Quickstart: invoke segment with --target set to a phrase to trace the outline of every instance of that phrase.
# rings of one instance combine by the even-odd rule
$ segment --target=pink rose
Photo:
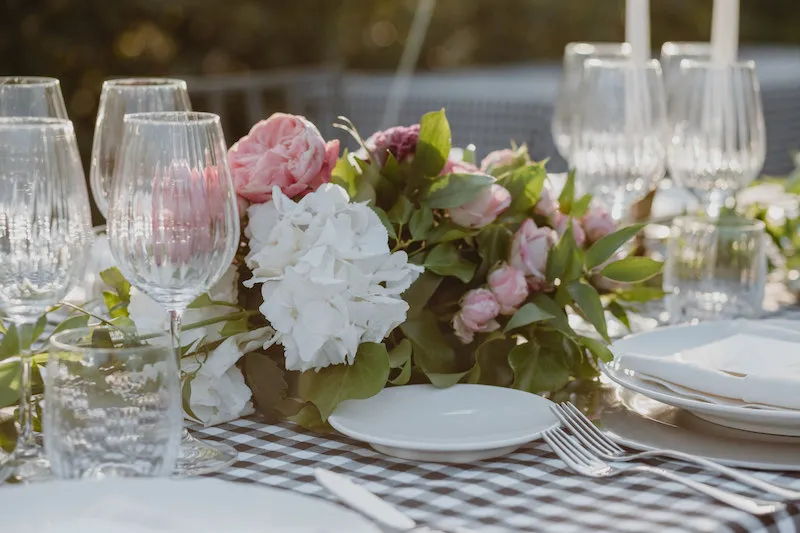
[[[409,126],[398,126],[374,133],[365,142],[367,149],[374,155],[381,165],[385,164],[387,157],[390,152],[398,162],[402,162],[412,157],[415,153],[419,135],[419,124]]]
[[[529,292],[524,272],[505,263],[503,263],[489,274],[487,281],[500,306],[500,312],[505,315],[512,315],[528,296]]]
[[[491,152],[481,161],[481,170],[489,174],[495,168],[512,164],[518,158],[520,154],[516,151],[509,149],[504,149]]]
[[[496,319],[500,312],[500,305],[492,292],[486,289],[481,288],[468,291],[461,300],[461,308],[453,320],[453,326],[457,337],[465,344],[472,343],[475,332],[489,332],[497,330],[500,326]]]
[[[316,190],[321,184],[329,182],[339,151],[339,141],[335,140],[326,144],[319,131],[311,122],[300,116],[277,113],[253,126],[249,133],[231,147],[228,154],[234,184],[238,194],[253,203],[264,203],[271,200],[273,186],[278,186],[282,192],[291,198]]]
[[[606,210],[599,206],[594,206],[582,217],[581,222],[584,229],[590,242],[595,242],[607,235],[615,231],[615,224],[611,216]]]
[[[465,162],[460,160],[448,159],[441,173],[443,175],[455,173],[456,174],[485,174],[478,167],[471,163]]]
[[[563,236],[569,224],[570,220],[572,221],[573,235],[578,247],[583,247],[586,242],[586,234],[579,221],[568,216],[556,210],[552,217],[552,224],[559,236]]]
[[[547,186],[545,186],[542,190],[541,194],[534,208],[534,212],[539,215],[546,217],[552,217],[558,209],[558,203]]]
[[[512,239],[509,264],[525,274],[530,290],[537,291],[543,288],[546,278],[546,269],[548,254],[555,242],[554,230],[546,227],[538,228],[532,219],[526,219]]]
[[[472,201],[459,207],[455,208],[449,210],[450,217],[455,223],[464,227],[473,228],[481,228],[493,222],[497,216],[507,209],[511,203],[511,196],[509,192],[501,186],[493,183],[490,187],[486,188]]]

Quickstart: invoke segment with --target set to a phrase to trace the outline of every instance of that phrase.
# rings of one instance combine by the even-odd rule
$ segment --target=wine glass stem
[[[24,454],[30,450],[36,450],[38,446],[35,438],[33,425],[34,407],[32,395],[32,361],[29,350],[20,350],[20,364],[21,368],[20,379],[20,392],[19,415],[20,432],[18,436],[16,447],[18,454]]]
[[[180,371],[182,354],[181,345],[181,327],[183,310],[169,310],[170,320],[170,331],[175,352],[179,371]]]

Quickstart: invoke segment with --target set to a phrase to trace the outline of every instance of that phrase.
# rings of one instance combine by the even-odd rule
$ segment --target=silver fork
[[[783,503],[775,501],[767,501],[752,499],[714,487],[664,469],[645,465],[638,465],[620,469],[616,469],[594,456],[577,441],[563,430],[558,427],[544,432],[543,437],[556,454],[565,462],[567,466],[579,474],[587,477],[598,478],[606,478],[628,473],[642,472],[649,473],[671,480],[686,486],[742,511],[755,515],[763,515],[770,514],[786,509]]]
[[[663,457],[680,460],[696,464],[710,470],[727,476],[741,483],[761,490],[780,497],[786,500],[800,500],[800,492],[762,480],[752,475],[720,464],[704,458],[674,450],[658,450],[635,453],[629,452],[622,448],[598,428],[576,407],[570,402],[564,402],[556,406],[551,406],[552,410],[565,426],[569,428],[574,436],[596,456],[607,461],[634,461],[657,457]]]

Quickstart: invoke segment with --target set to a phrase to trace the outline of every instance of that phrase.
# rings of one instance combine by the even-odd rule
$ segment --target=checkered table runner
[[[480,533],[541,532],[547,533],[608,532],[677,533],[698,532],[800,532],[800,505],[791,505],[787,511],[768,517],[755,517],[723,505],[671,482],[641,473],[601,480],[584,478],[569,472],[543,442],[530,443],[508,456],[467,465],[450,465],[413,462],[380,455],[366,445],[340,435],[312,433],[292,424],[267,425],[252,417],[231,423],[199,430],[203,437],[232,444],[239,451],[239,460],[233,467],[212,476],[227,480],[258,483],[332,499],[314,480],[313,470],[318,467],[350,475],[371,491],[400,508],[420,524],[442,528],[465,528]],[[691,466],[669,462],[669,468],[691,475],[694,479],[745,493],[744,487]],[[800,490],[800,473],[759,473],[764,479],[781,483]]]

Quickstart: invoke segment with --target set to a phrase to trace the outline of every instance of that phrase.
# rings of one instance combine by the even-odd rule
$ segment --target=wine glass
[[[661,47],[660,61],[664,77],[668,100],[672,84],[679,75],[680,71],[680,64],[683,59],[701,60],[706,61],[710,59],[711,55],[711,45],[707,42],[665,42]]]
[[[186,112],[131,113],[124,117],[123,134],[111,183],[108,228],[111,251],[122,273],[131,284],[161,304],[169,311],[172,331],[178,361],[181,354],[180,331],[182,314],[193,300],[210,289],[230,266],[239,242],[240,229],[236,197],[227,160],[227,153],[219,117],[209,113]],[[185,431],[176,471],[182,474],[198,474],[219,470],[235,461],[236,453],[231,446],[201,442],[193,438]]]
[[[679,185],[693,190],[701,200],[708,216],[714,218],[718,216],[727,199],[754,180],[760,172],[766,158],[766,136],[760,90],[753,62],[718,64],[706,61],[682,60],[678,76],[671,87],[669,117],[671,137],[667,152],[667,162],[671,177]]]
[[[90,208],[84,175],[72,123],[63,119],[26,117],[0,119],[0,311],[20,329],[31,327],[45,311],[64,297],[84,266],[91,237]],[[31,400],[31,380],[32,364],[29,347],[20,342],[19,356],[21,369],[19,418],[20,428],[15,451],[3,465],[11,468],[10,476],[18,481],[32,481],[49,476],[49,464],[34,436],[32,421],[34,407]]]
[[[667,138],[665,97],[661,70],[658,61],[637,62],[625,59],[598,60],[589,58],[585,64],[575,104],[575,113],[572,123],[571,162],[575,172],[576,186],[585,191],[592,190],[597,201],[607,207],[615,221],[623,221],[635,202],[645,196],[664,174]]]
[[[551,124],[551,132],[558,153],[569,163],[571,138],[571,126],[581,78],[585,60],[593,58],[600,59],[615,59],[630,58],[632,49],[628,43],[599,43],[573,42],[566,45],[563,60],[563,67]]]
[[[66,108],[58,79],[45,77],[0,77],[0,117],[46,117],[68,119]]]
[[[95,128],[91,159],[90,178],[93,197],[99,210],[105,218],[108,207],[108,193],[115,163],[116,154],[120,144],[123,131],[123,116],[128,113],[170,111],[191,111],[191,106],[185,81],[177,79],[155,78],[130,78],[126,79],[107,80],[103,83]]]

